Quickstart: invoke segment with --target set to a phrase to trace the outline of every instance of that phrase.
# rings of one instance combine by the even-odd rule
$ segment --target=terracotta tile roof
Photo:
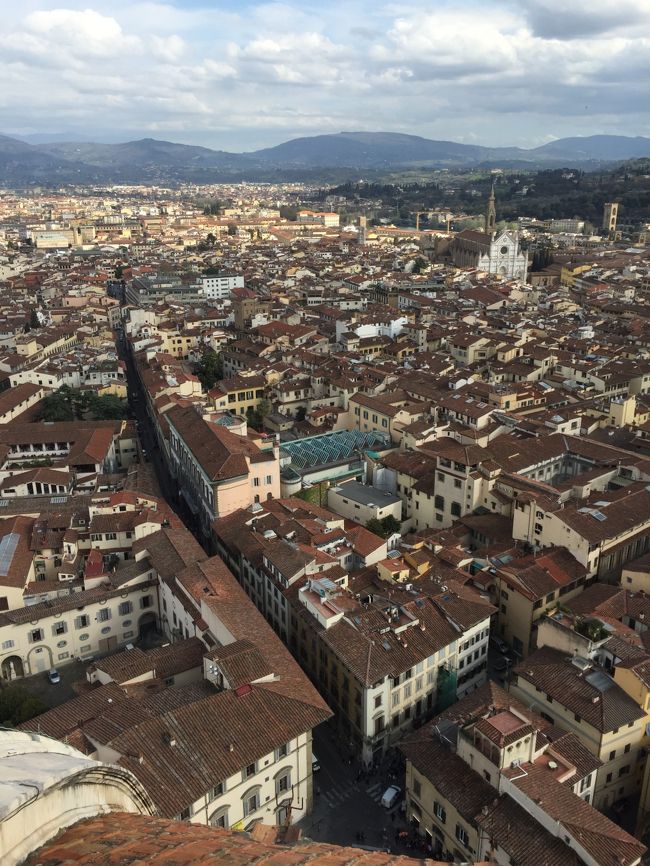
[[[437,861],[395,855],[383,852],[341,847],[308,841],[298,841],[293,844],[274,844],[264,839],[274,835],[256,832],[257,839],[250,834],[132,814],[111,813],[82,821],[66,829],[27,859],[24,866],[134,866],[145,863],[149,866],[293,866],[419,866],[445,866]]]
[[[609,732],[643,718],[644,714],[634,700],[604,672],[598,668],[583,671],[572,663],[564,652],[544,646],[529,656],[514,669],[517,677],[528,682],[586,721],[600,732]]]
[[[548,732],[552,745],[552,751],[576,767],[576,775],[566,780],[565,784],[572,786],[580,779],[584,778],[601,767],[602,763],[596,756],[592,754],[577,736],[572,733],[562,733],[558,738]]]
[[[167,412],[167,417],[204,471],[213,482],[248,475],[249,465],[247,461],[259,462],[274,456],[269,452],[264,452],[249,438],[237,435],[221,426],[208,423],[192,407],[184,408],[178,406]]]
[[[482,830],[498,843],[499,847],[504,849],[517,866],[581,866],[582,862],[574,852],[562,841],[543,828],[529,813],[507,795],[499,799],[496,805],[476,817],[477,823]]]
[[[556,780],[543,767],[526,764],[527,775],[518,778],[512,782],[551,817],[567,830],[570,834],[589,854],[601,866],[621,866],[621,863],[634,863],[648,850],[643,844],[623,830],[563,785],[558,785]]]
[[[471,821],[486,808],[490,809],[498,798],[498,791],[474,771],[469,765],[438,738],[433,735],[430,726],[426,726],[399,745],[400,750],[419,772],[432,782],[437,790],[466,820]]]

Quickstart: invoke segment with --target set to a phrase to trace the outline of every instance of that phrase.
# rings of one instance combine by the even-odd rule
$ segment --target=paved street
[[[322,768],[314,776],[314,811],[299,823],[304,835],[318,841],[369,848],[388,849],[397,853],[415,853],[402,844],[396,844],[396,833],[406,828],[399,802],[390,812],[380,805],[382,795],[390,783],[387,769],[370,774],[361,775],[358,763],[350,763],[346,755],[342,754],[340,742],[326,724],[315,731],[313,750]],[[401,775],[394,782],[403,788],[403,779]],[[363,839],[359,838],[358,833],[363,833]]]

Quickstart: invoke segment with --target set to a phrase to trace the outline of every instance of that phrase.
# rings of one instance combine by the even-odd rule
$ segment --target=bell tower
[[[495,203],[494,182],[493,182],[487,204],[485,218],[485,233],[491,235],[495,234],[496,226],[496,210]]]

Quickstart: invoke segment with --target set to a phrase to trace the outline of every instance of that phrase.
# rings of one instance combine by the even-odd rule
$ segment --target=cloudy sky
[[[558,136],[606,133],[650,136],[650,0],[434,0],[399,3],[363,0],[293,0],[265,3],[252,0],[174,0],[164,3],[135,0],[58,0],[0,0],[3,21],[0,33],[0,131],[10,134],[63,132],[107,141],[149,136],[233,150],[248,150],[271,145],[295,136],[344,130],[388,130],[490,145],[535,146]]]

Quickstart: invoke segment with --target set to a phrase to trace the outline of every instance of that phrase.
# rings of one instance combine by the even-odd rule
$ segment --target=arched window
[[[222,806],[211,814],[209,818],[209,824],[214,827],[220,827],[228,830],[229,825],[228,816],[229,806]]]
[[[280,795],[291,790],[291,767],[284,767],[274,775],[276,795]]]
[[[260,808],[260,794],[261,786],[257,786],[247,790],[242,797],[244,817],[248,817]]]

